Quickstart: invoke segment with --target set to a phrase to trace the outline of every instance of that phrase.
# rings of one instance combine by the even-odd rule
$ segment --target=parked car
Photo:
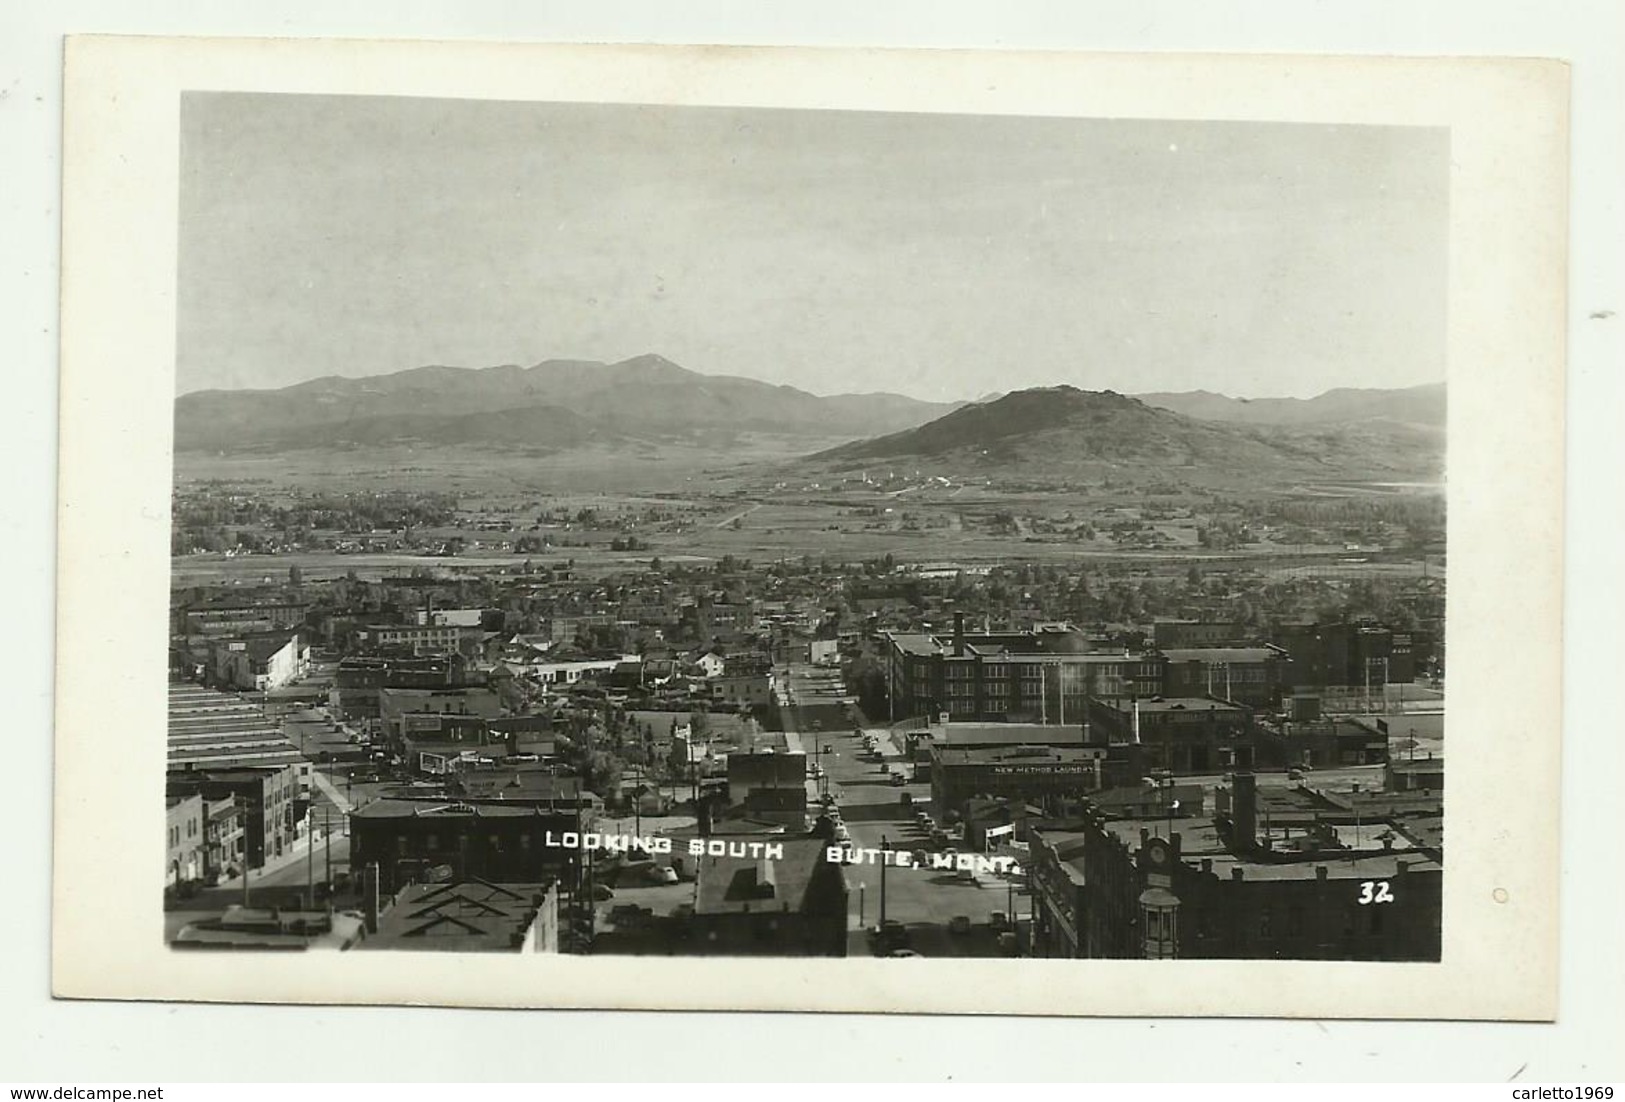
[[[900,787],[906,785],[906,779],[902,773],[898,772],[892,772],[888,779],[889,784],[895,787]],[[904,797],[908,796],[905,792]]]
[[[989,925],[990,929],[996,932],[1004,932],[1010,928],[1010,924],[1009,917],[1006,912],[1000,911],[993,911],[989,917]]]
[[[950,920],[948,926],[950,933],[958,935],[962,935],[971,933],[972,923],[969,915],[954,915]]]
[[[913,802],[913,798],[911,794],[905,791],[906,792],[901,793],[899,799],[900,805],[906,807],[911,806]]]

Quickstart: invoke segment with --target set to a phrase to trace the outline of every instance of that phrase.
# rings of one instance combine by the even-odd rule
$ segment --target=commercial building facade
[[[1256,756],[1257,734],[1250,709],[1225,701],[1199,697],[1167,698],[1161,696],[1124,702],[1090,699],[1088,712],[1092,736],[1112,745],[1136,746],[1146,769],[1165,769],[1177,774],[1200,773],[1253,768]]]
[[[388,894],[424,877],[430,869],[447,866],[456,880],[475,878],[497,882],[536,882],[555,878],[574,885],[579,867],[580,845],[565,845],[566,835],[580,832],[584,819],[578,811],[513,805],[499,801],[467,802],[410,801],[381,799],[350,812],[351,864],[353,871],[376,865],[380,892]]]
[[[956,749],[936,746],[932,751],[931,786],[934,807],[962,815],[973,798],[1003,799],[1059,808],[1101,787],[1107,751],[1104,747],[1017,746],[992,749]]]
[[[1409,683],[1417,677],[1421,652],[1429,647],[1419,633],[1394,629],[1376,622],[1349,623],[1304,623],[1284,625],[1275,634],[1273,640],[1288,656],[1282,672],[1282,684],[1295,688],[1358,687]]]
[[[245,860],[248,868],[260,868],[268,861],[291,851],[304,825],[295,815],[295,805],[301,795],[300,771],[292,766],[182,771],[170,770],[167,782],[169,796],[199,796],[210,801],[233,799],[242,803]]]
[[[1047,957],[1297,959],[1437,961],[1441,950],[1442,852],[1405,834],[1403,821],[1339,823],[1336,816],[1292,830],[1261,824],[1251,774],[1237,774],[1234,797],[1216,819],[1111,819],[1102,815],[1030,832],[1035,954]]]
[[[168,796],[166,818],[166,888],[175,888],[201,880],[204,875],[204,848],[206,841],[205,819],[206,811],[203,799],[197,794]]]

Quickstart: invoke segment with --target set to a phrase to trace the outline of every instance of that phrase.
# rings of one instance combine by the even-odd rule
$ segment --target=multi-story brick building
[[[1164,661],[1159,654],[1094,649],[1089,638],[1069,625],[1052,624],[1021,632],[966,634],[958,617],[952,635],[887,633],[886,639],[887,681],[894,717],[947,715],[950,721],[980,720],[1063,724],[1082,720],[1090,697],[1113,699],[1155,695],[1161,691]]]
[[[380,799],[350,812],[351,868],[358,871],[376,864],[380,892],[389,895],[438,866],[450,866],[454,880],[476,878],[497,882],[534,882],[557,878],[568,884],[576,884],[581,848],[573,833],[581,830],[583,815],[577,810],[512,805],[502,802],[441,802]]]
[[[431,622],[424,624],[373,624],[362,630],[361,637],[368,645],[379,650],[402,651],[415,655],[452,654],[468,654],[483,638],[483,631],[478,625],[470,626],[458,623]]]
[[[301,794],[299,770],[293,766],[180,771],[170,771],[167,783],[169,796],[200,796],[209,802],[235,798],[243,804],[244,850],[247,868],[257,868],[291,850],[301,830],[301,822],[296,818],[295,805]]]
[[[1305,623],[1284,625],[1274,633],[1273,641],[1285,653],[1281,679],[1282,685],[1306,689],[1333,686],[1359,687],[1409,683],[1417,677],[1418,639],[1415,632],[1397,631],[1377,622],[1350,623]]]
[[[448,689],[477,683],[460,656],[352,656],[342,660],[334,674],[333,686],[329,693],[329,706],[339,718],[378,718],[380,711],[380,692],[385,687],[405,689]]]
[[[178,795],[168,796],[166,820],[166,889],[173,889],[192,884],[204,877],[204,850],[206,833],[204,823],[206,812],[203,799],[196,794]]]
[[[206,801],[204,860],[204,879],[208,881],[240,874],[244,867],[246,840],[245,822],[247,815],[246,803],[237,796],[227,796]]]
[[[1152,622],[1151,641],[1156,648],[1197,648],[1246,646],[1256,641],[1256,633],[1237,622],[1178,619],[1159,619]]]
[[[722,596],[704,596],[683,611],[690,620],[695,637],[702,641],[736,636],[754,631],[757,626],[756,604],[752,599],[737,600]]]
[[[1250,958],[1427,961],[1440,959],[1442,852],[1408,827],[1409,819],[1386,820],[1328,813],[1298,826],[1259,824],[1251,774],[1238,774],[1234,798],[1218,819],[1111,819],[1098,815],[1075,823],[1032,830],[1029,868],[1034,898],[1034,951],[1039,956],[1130,958]]]
[[[177,634],[193,634],[214,635],[284,631],[298,628],[304,621],[309,607],[302,598],[272,594],[244,595],[233,593],[178,603],[174,611],[174,629]]]
[[[1165,648],[1161,650],[1165,663],[1161,695],[1169,697],[1213,696],[1257,709],[1275,709],[1281,702],[1281,670],[1286,654],[1278,647],[1259,647],[1219,647]]]

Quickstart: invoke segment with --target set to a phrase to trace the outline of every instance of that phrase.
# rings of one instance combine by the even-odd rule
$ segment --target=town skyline
[[[654,351],[700,374],[749,377],[822,395],[889,391],[928,401],[957,401],[1042,385],[1140,392],[1206,390],[1238,397],[1311,397],[1342,385],[1390,389],[1439,382],[1444,374],[1449,139],[1442,129],[897,114],[763,109],[191,93],[182,103],[180,283],[176,390],[273,388],[327,376],[370,377],[432,364],[478,367],[569,357],[614,362]]]

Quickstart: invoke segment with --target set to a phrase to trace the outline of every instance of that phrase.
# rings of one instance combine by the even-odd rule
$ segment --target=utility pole
[[[331,831],[328,811],[324,808],[323,822],[325,845],[325,860],[326,864],[325,875],[330,895],[332,884]]]
[[[883,929],[886,919],[886,867],[887,861],[886,857],[889,846],[887,836],[882,836],[880,848],[881,852],[879,914],[879,924]]]
[[[314,879],[313,875],[314,839],[313,835],[314,823],[313,809],[307,807],[306,821],[307,829],[307,880],[305,902],[306,911],[314,909]]]

